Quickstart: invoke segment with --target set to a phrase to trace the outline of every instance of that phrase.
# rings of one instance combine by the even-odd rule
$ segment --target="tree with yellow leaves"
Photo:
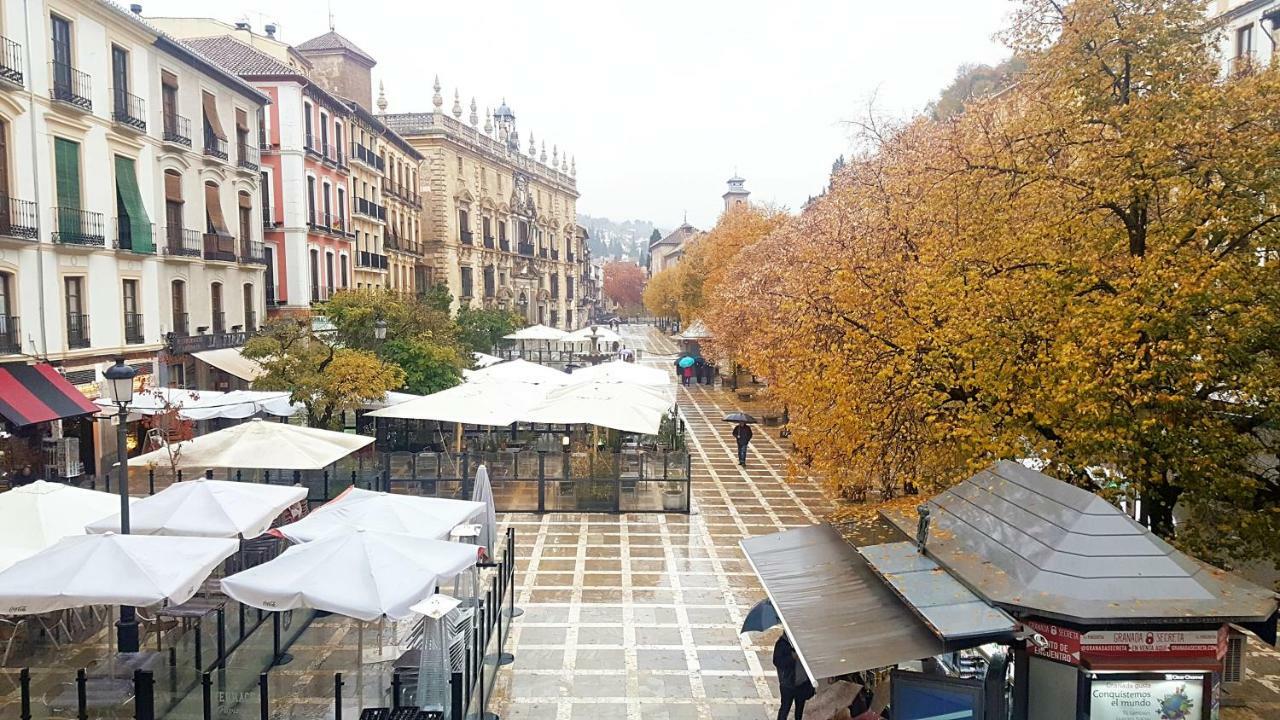
[[[729,337],[754,370],[769,377],[793,419],[793,440],[812,466],[842,488],[893,490],[906,482],[937,489],[998,458],[1032,459],[1054,474],[1113,496],[1141,499],[1143,521],[1205,559],[1225,563],[1280,553],[1280,479],[1275,461],[1280,404],[1280,236],[1280,115],[1280,71],[1257,71],[1222,81],[1199,3],[1188,0],[1024,0],[1005,38],[1026,66],[1015,87],[942,122],[921,118],[897,126],[868,121],[864,130],[872,150],[848,163],[829,191],[796,218],[736,255],[725,274],[735,282],[711,291],[705,317],[717,339]]]

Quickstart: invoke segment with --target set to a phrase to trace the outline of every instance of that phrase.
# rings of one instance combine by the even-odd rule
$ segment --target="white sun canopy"
[[[619,334],[606,327],[596,326],[589,326],[574,331],[570,333],[565,337],[565,341],[572,342],[590,342],[594,333],[595,340],[600,343],[606,343],[621,342],[623,339]]]
[[[583,423],[642,434],[657,434],[663,418],[673,405],[669,392],[662,389],[621,383],[587,382],[551,390],[542,402],[532,406],[522,415],[521,420],[534,423],[565,424]]]
[[[258,361],[244,357],[241,348],[221,348],[192,353],[194,357],[216,368],[236,377],[250,382],[264,375],[266,371]]]
[[[543,394],[538,384],[493,381],[487,382],[466,383],[435,393],[368,413],[370,417],[428,420],[490,426],[505,426],[517,421],[524,408],[540,399]]]
[[[172,451],[177,452],[177,467],[182,468],[256,468],[312,470],[322,469],[372,443],[375,438],[254,419],[234,426],[176,444]],[[170,449],[163,448],[130,459],[128,465],[136,467],[167,466],[170,461]]]
[[[307,490],[302,487],[203,479],[196,479],[176,483],[154,495],[137,500],[130,508],[130,530],[132,534],[240,538],[250,539],[263,534],[283,511],[306,498]],[[119,532],[120,519],[118,513],[89,524],[85,528],[89,533]]]
[[[0,615],[35,614],[94,605],[121,605],[146,607],[165,602],[178,605],[191,598],[215,567],[237,550],[238,542],[231,539],[108,534],[66,537],[52,546],[0,572]]]
[[[569,375],[553,368],[521,359],[516,359],[465,373],[468,383],[503,381],[552,385],[565,385],[571,382]]]
[[[121,499],[115,494],[83,489],[68,485],[41,480],[0,493],[0,571],[51,546],[63,538],[83,534],[87,524],[119,512]]]
[[[289,548],[276,559],[222,579],[222,589],[228,596],[246,605],[272,611],[311,608],[365,621],[385,616],[393,620],[410,616],[412,606],[433,593],[438,583],[451,579],[477,563],[477,547],[410,535],[369,530],[348,530]]]
[[[370,491],[352,487],[300,520],[280,527],[272,531],[294,542],[310,542],[333,532],[360,528],[407,534],[435,539],[447,538],[455,526],[468,522],[475,522],[485,510],[484,503],[443,498],[429,498]]]
[[[573,384],[589,382],[624,383],[644,386],[672,388],[672,379],[667,371],[652,367],[648,367],[625,361],[616,360],[598,365],[584,367],[576,370],[569,376]]]
[[[163,388],[155,388],[135,394],[129,407],[130,413],[147,416],[174,409],[181,418],[196,421],[214,419],[244,419],[260,413],[265,413],[281,417],[291,416],[302,410],[302,404],[291,403],[289,392],[274,392],[241,390],[228,392]],[[109,399],[101,398],[95,402],[107,412],[114,412],[115,406]]]
[[[504,339],[510,340],[533,341],[561,341],[565,339],[567,334],[560,330],[540,324],[536,324],[519,330],[505,336]]]

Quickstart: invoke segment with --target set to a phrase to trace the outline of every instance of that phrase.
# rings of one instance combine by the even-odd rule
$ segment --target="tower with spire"
[[[750,192],[744,188],[746,180],[736,174],[727,181],[728,189],[722,196],[724,203],[724,209],[727,211],[735,207],[744,206],[748,206]]]

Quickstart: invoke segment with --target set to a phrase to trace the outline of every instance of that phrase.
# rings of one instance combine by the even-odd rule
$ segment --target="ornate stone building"
[[[522,144],[513,111],[503,102],[497,110],[481,115],[473,98],[465,117],[461,99],[455,91],[451,110],[446,113],[440,85],[436,79],[432,112],[387,114],[379,116],[390,129],[406,139],[425,158],[421,180],[426,261],[430,282],[447,284],[459,307],[506,307],[521,313],[528,321],[572,330],[586,321],[585,303],[578,289],[584,266],[585,235],[576,225],[576,163],[554,146],[548,156],[545,142],[539,145],[530,132],[526,145]]]

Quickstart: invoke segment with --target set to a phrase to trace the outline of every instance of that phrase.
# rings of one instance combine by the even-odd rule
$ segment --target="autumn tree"
[[[372,352],[338,344],[332,332],[317,331],[308,323],[285,318],[267,323],[260,332],[248,341],[242,351],[245,357],[258,361],[266,372],[252,383],[256,390],[290,391],[292,401],[304,404],[309,427],[337,429],[343,413],[370,403],[382,401],[388,391],[404,387],[405,374],[400,368],[382,360]]]
[[[679,317],[680,299],[680,285],[681,279],[679,265],[675,265],[662,270],[652,276],[645,285],[642,296],[644,307],[649,314],[658,318],[675,318]]]
[[[705,317],[717,339],[729,338],[790,408],[797,455],[843,490],[891,494],[906,481],[929,488],[945,487],[998,458],[1031,459],[1059,477],[1116,496],[1141,499],[1142,517],[1153,529],[1206,559],[1225,564],[1280,552],[1280,480],[1274,462],[1280,406],[1280,278],[1277,271],[1280,117],[1273,112],[1280,90],[1277,70],[1254,71],[1222,82],[1199,4],[1185,0],[1024,0],[1005,38],[1025,65],[1014,88],[995,97],[970,97],[963,111],[943,121],[921,118],[898,124],[870,118],[862,128],[867,151],[850,159],[828,193],[735,257],[725,275],[735,280],[710,292]],[[1174,528],[1175,504],[1186,519]]]
[[[604,296],[628,312],[642,307],[642,295],[645,282],[645,273],[642,267],[632,262],[622,261],[608,262],[604,267],[603,290]]]

